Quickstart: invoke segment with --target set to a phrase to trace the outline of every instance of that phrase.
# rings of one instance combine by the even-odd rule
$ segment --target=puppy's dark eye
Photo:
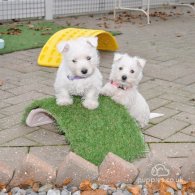
[[[87,59],[88,61],[92,59],[91,58],[90,56],[87,56]]]
[[[72,62],[75,63],[78,61],[75,59],[73,59]]]
[[[122,70],[124,68],[120,67],[119,66],[119,70]]]
[[[136,71],[132,70],[129,72],[133,73]]]

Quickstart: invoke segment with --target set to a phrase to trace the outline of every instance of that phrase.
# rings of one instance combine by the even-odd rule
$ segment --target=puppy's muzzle
[[[127,80],[127,76],[125,75],[124,75],[120,78],[122,78],[122,81],[126,81]]]
[[[89,69],[83,68],[81,71],[82,74],[87,74],[88,70]]]

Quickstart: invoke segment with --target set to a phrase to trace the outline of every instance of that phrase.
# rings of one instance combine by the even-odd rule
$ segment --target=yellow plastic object
[[[98,36],[98,49],[101,50],[115,51],[118,49],[118,45],[116,41],[115,37],[112,36],[112,34],[103,30],[82,29],[74,28],[68,28],[59,31],[54,34],[47,42],[42,49],[38,59],[38,64],[42,66],[57,67],[60,65],[62,58],[61,54],[57,50],[56,46],[59,42],[63,40],[67,41],[72,39],[76,39],[80,37]]]

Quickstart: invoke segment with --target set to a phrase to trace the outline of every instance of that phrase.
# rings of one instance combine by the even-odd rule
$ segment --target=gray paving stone
[[[6,115],[0,113],[0,119],[5,117]]]
[[[70,149],[70,147],[68,146],[43,146],[41,147],[31,147],[29,153],[35,155],[44,161],[49,162],[49,164],[50,164],[57,169],[58,167],[62,162],[65,158],[65,156],[69,153]]]
[[[191,84],[195,82],[195,74],[190,74],[192,75],[188,75],[184,77],[180,78],[174,81],[180,83],[187,85]]]
[[[14,169],[18,167],[22,162],[24,158],[28,152],[28,148],[26,147],[0,147],[0,161],[4,162],[7,165]]]
[[[36,146],[40,144],[38,143],[37,143],[28,139],[23,137],[18,137],[20,138],[17,138],[11,141],[5,142],[7,143],[2,144],[2,146],[7,146],[11,147],[16,146],[14,147],[19,147],[23,146],[21,147],[28,146]]]
[[[179,102],[184,102],[189,101],[190,98],[188,97],[182,96],[179,94],[174,94],[169,93],[165,94],[159,97],[165,99],[172,101]]]
[[[188,181],[194,181],[195,179],[195,165],[194,158],[195,152],[194,152],[187,158],[186,162],[187,163],[183,165],[181,171],[182,169],[182,174],[184,179]]]
[[[169,103],[171,102],[168,100],[167,100],[157,97],[158,98],[154,98],[147,101],[147,102],[149,105],[151,111],[155,110],[156,109]]]
[[[179,114],[174,116],[173,118],[175,118],[175,119],[187,122],[191,124],[195,124],[195,115],[189,113],[183,112],[179,113]]]
[[[148,129],[144,132],[145,134],[153,136],[157,138],[164,139],[168,137],[178,131],[184,128],[189,125],[188,123],[180,121],[173,119],[169,118],[171,119],[168,119]]]
[[[156,124],[157,124],[165,120],[166,119],[167,119],[179,113],[179,111],[172,109],[170,109],[165,107],[161,107],[155,110],[152,111],[156,113],[160,113],[164,114],[164,116],[156,118],[150,120],[151,123]]]
[[[4,130],[0,131],[0,146],[1,144],[5,144],[5,143],[14,139],[30,133],[36,130],[37,129],[39,128],[30,128],[26,126],[22,125],[17,125],[11,128],[8,128]]]
[[[0,120],[0,127],[1,131],[3,129],[9,128],[15,125],[20,123],[21,122],[21,118],[22,114],[20,113],[16,113],[18,114],[8,116],[3,118],[3,119]]]
[[[189,85],[184,89],[193,93],[195,93],[195,84],[194,83],[190,85]]]
[[[64,145],[68,144],[66,143],[64,135],[62,135],[52,132],[48,130],[41,129],[39,130],[27,135],[26,137],[30,139],[30,140],[34,140],[36,142],[40,143],[42,145]]]
[[[40,93],[34,91],[30,91],[30,92],[16,96],[9,98],[8,98],[5,100],[3,100],[7,103],[14,104],[22,103],[22,102],[35,99],[42,98],[44,97],[44,95]]]
[[[187,105],[183,103],[177,102],[173,102],[171,103],[166,105],[166,107],[181,111],[186,112],[193,114],[195,114],[195,107],[188,105]]]
[[[146,100],[154,98],[163,94],[164,92],[160,89],[158,88],[160,87],[154,87],[156,88],[152,88],[145,91],[141,91],[141,92],[145,99],[148,99]]]
[[[2,109],[1,112],[7,115],[11,115],[15,114],[19,112],[24,112],[24,111],[28,104],[29,106],[30,104],[32,101],[33,100],[28,100],[30,101],[27,101],[14,105],[7,107]]]
[[[190,125],[192,126],[189,126],[185,128],[180,132],[182,132],[191,136],[195,136],[195,125]]]
[[[195,150],[195,143],[150,143],[149,145],[152,152],[159,155],[171,158],[185,158],[191,155],[191,152]]]
[[[155,138],[151,136],[145,135],[144,136],[145,142],[147,143],[151,143],[158,142],[156,143],[161,142],[161,139]]]
[[[175,134],[163,140],[165,142],[176,142],[180,143],[182,142],[191,143],[195,143],[195,137],[188,135],[187,135],[183,133],[178,132],[178,133]]]
[[[2,101],[0,101],[0,109],[10,106],[11,104],[6,103]]]
[[[1,87],[0,85],[0,90],[8,91],[6,90],[11,89],[12,89],[18,86],[11,84],[7,82],[6,83],[6,79]]]
[[[0,100],[7,99],[5,98],[13,97],[13,94],[2,90],[0,90]]]

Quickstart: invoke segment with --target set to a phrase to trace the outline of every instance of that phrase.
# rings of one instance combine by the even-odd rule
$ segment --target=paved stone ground
[[[134,22],[121,22],[114,23],[112,19],[112,15],[84,16],[80,17],[56,19],[55,22],[62,25],[68,24],[91,28],[106,28],[106,30],[119,30],[124,34],[117,36],[121,52],[127,52],[132,55],[137,55],[147,59],[147,64],[144,71],[144,78],[140,86],[140,90],[148,102],[152,111],[164,113],[164,117],[152,120],[148,127],[143,130],[146,141],[153,152],[168,158],[172,162],[177,162],[181,166],[187,166],[186,162],[188,157],[190,157],[195,149],[195,59],[194,50],[195,52],[195,18],[185,9],[180,8],[175,10],[167,9],[168,13],[174,12],[173,17],[167,17],[167,20],[155,17],[151,18],[152,23],[147,26],[145,17],[140,17],[130,20]],[[64,139],[64,136],[59,134],[54,126],[48,125],[36,128],[30,128],[21,124],[21,118],[24,108],[34,99],[38,99],[54,95],[53,86],[56,69],[37,66],[37,58],[41,49],[30,50],[17,52],[0,56],[0,79],[5,83],[0,88],[0,160],[6,162],[9,166],[17,167],[23,158],[28,153],[36,154],[42,159],[50,161],[55,165],[62,161],[70,149]],[[101,52],[101,70],[104,76],[105,80],[107,80],[110,69],[113,56],[113,52]]]

